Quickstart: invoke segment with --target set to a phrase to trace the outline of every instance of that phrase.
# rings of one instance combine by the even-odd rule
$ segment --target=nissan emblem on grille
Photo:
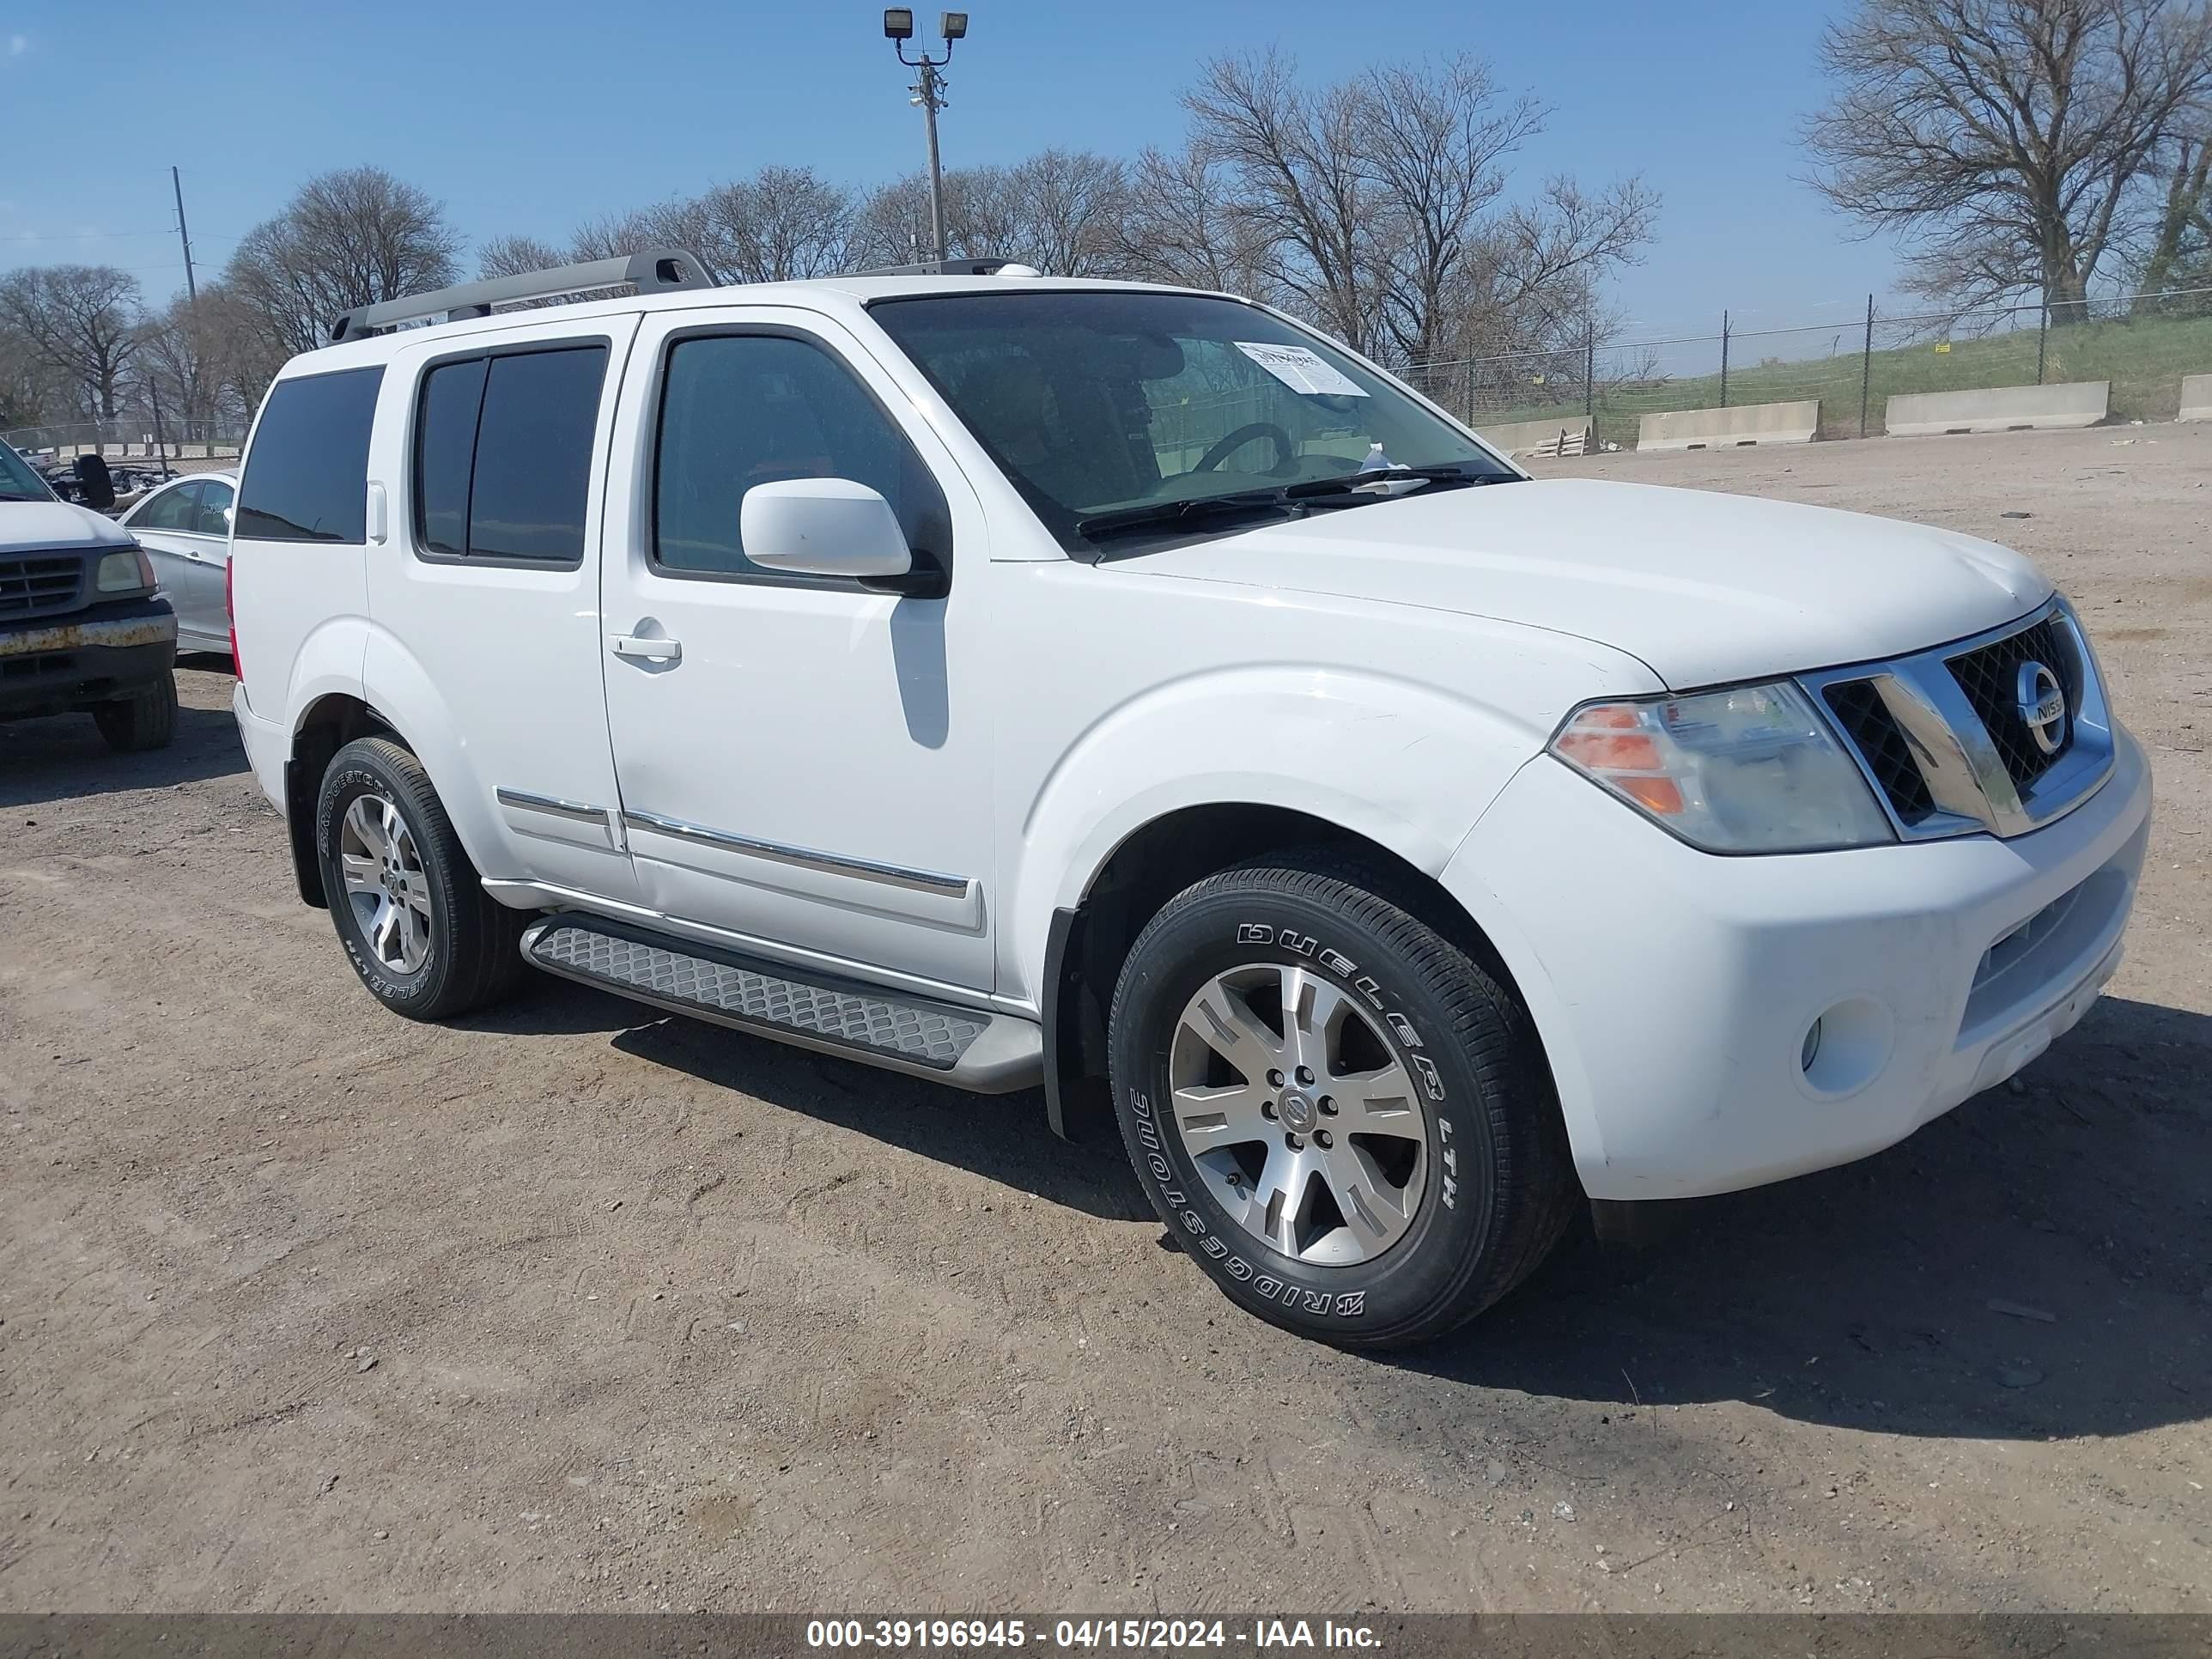
[[[2016,694],[2018,713],[2032,739],[2045,756],[2055,756],[2063,746],[2066,733],[2067,712],[2066,696],[2056,672],[2039,660],[2023,661],[2017,672]]]

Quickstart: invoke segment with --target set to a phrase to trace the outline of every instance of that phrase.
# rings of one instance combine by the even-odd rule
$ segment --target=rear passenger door
[[[443,708],[456,757],[436,781],[488,880],[528,882],[623,902],[635,900],[635,883],[618,826],[617,792],[605,726],[598,564],[607,434],[636,317],[541,321],[405,348],[392,360],[375,476],[395,480],[387,542],[370,550],[368,685],[417,685],[427,705]]]

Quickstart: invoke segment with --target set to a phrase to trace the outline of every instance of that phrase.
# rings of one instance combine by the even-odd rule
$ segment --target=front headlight
[[[100,559],[95,572],[95,587],[101,594],[118,595],[151,591],[156,583],[150,562],[142,547],[135,545],[106,554]]]
[[[1798,686],[1783,682],[1691,695],[1588,704],[1571,714],[1551,742],[1552,753],[1697,848],[1720,853],[1802,852],[1892,842],[1894,834],[1863,775]]]

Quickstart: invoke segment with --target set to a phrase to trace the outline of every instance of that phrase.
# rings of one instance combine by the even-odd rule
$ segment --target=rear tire
[[[399,744],[381,737],[350,742],[337,752],[325,775],[315,817],[316,848],[330,913],[349,960],[364,985],[396,1013],[426,1022],[448,1018],[485,1006],[508,993],[522,975],[520,935],[530,918],[489,896],[420,761]]]
[[[92,712],[100,733],[111,747],[120,752],[141,752],[165,748],[173,741],[178,711],[178,693],[173,672],[165,672],[159,683],[127,699],[97,705]]]
[[[1136,1172],[1164,1224],[1231,1300],[1284,1328],[1346,1346],[1411,1346],[1452,1330],[1504,1296],[1540,1263],[1575,1214],[1580,1197],[1546,1060],[1526,1009],[1459,945],[1388,896],[1400,884],[1391,872],[1327,848],[1224,872],[1188,888],[1152,918],[1131,950],[1114,997],[1109,1044],[1117,1113]]]

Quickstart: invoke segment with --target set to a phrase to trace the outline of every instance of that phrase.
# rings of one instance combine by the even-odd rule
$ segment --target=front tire
[[[178,714],[178,694],[173,672],[165,672],[158,683],[126,699],[96,705],[93,712],[97,728],[109,745],[119,752],[143,752],[167,747],[173,740]]]
[[[1160,1218],[1231,1300],[1282,1328],[1346,1346],[1394,1347],[1428,1341],[1472,1318],[1533,1272],[1564,1231],[1579,1197],[1547,1065],[1526,1009],[1461,947],[1388,896],[1399,885],[1390,872],[1323,849],[1221,872],[1188,889],[1157,914],[1133,946],[1116,988],[1109,1024],[1110,1066],[1125,1145]]]
[[[325,894],[340,940],[362,983],[395,1012],[424,1022],[449,1018],[486,1006],[507,993],[521,975],[519,939],[527,917],[489,898],[423,768],[410,751],[387,738],[372,738],[350,742],[336,753],[326,772],[316,809],[316,838]]]

